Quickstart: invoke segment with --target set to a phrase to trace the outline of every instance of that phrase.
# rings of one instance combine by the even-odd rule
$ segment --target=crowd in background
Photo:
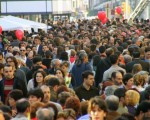
[[[88,20],[81,20],[69,22],[69,20],[58,20],[55,24],[49,20],[48,23],[52,28],[48,29],[47,33],[41,30],[37,32],[28,33],[28,31],[24,31],[24,36],[22,40],[16,40],[15,31],[9,31],[3,32],[0,36],[0,101],[0,120],[79,120],[150,120],[150,81],[149,77],[150,67],[150,21],[141,19],[142,20],[135,19],[132,24],[128,24],[126,20],[116,19],[108,20],[106,24],[102,24],[98,19]]]

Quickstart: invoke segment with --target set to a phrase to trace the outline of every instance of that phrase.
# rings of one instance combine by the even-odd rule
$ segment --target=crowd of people
[[[150,21],[141,19],[142,20],[135,19],[132,24],[128,24],[126,20],[122,20],[118,18],[109,20],[104,25],[98,19],[86,20],[80,20],[69,22],[69,20],[62,21],[58,20],[54,25],[53,21],[48,21],[48,23],[52,28],[48,29],[47,33],[41,30],[37,32],[28,33],[28,31],[24,31],[24,36],[22,40],[16,40],[15,31],[9,31],[3,32],[0,36],[0,116],[0,120],[150,120],[150,81],[149,77],[150,67]]]

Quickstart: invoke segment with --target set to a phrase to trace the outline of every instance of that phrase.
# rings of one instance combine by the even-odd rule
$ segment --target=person
[[[126,71],[129,73],[133,72],[132,71],[133,65],[136,64],[141,64],[142,67],[144,71],[145,71],[149,72],[150,68],[149,65],[150,67],[149,63],[146,62],[141,60],[140,57],[140,51],[139,50],[135,50],[133,53],[133,58],[132,62],[127,63],[126,66]]]
[[[43,46],[41,44],[41,40],[39,36],[35,36],[34,38],[34,42],[36,46],[36,53],[40,55],[42,55],[42,50]]]
[[[53,59],[51,62],[51,66],[49,70],[50,75],[51,74],[54,74],[56,69],[60,68],[61,61],[58,59]]]
[[[2,111],[0,111],[0,120],[5,120],[4,116]]]
[[[29,81],[27,87],[28,91],[37,87],[39,87],[43,85],[44,83],[44,79],[46,75],[47,74],[43,71],[36,71],[34,74],[34,78],[30,80]]]
[[[114,54],[114,50],[112,48],[108,48],[107,50],[106,48],[106,53],[107,57],[104,59],[100,60],[97,66],[97,68],[95,76],[95,84],[97,88],[99,85],[102,81],[103,77],[103,73],[111,67],[110,56],[110,55]]]
[[[16,101],[22,98],[23,98],[23,94],[21,90],[19,90],[15,89],[11,91],[8,95],[8,103],[12,111],[12,117],[15,117],[17,113],[16,106]]]
[[[140,94],[135,90],[128,90],[127,92],[126,90],[125,96],[125,100],[127,107],[129,113],[133,115],[135,114],[135,113],[136,107],[135,109],[136,105],[140,104],[139,103],[140,98]]]
[[[41,89],[40,88],[36,88],[31,90],[28,92],[28,99],[31,105],[32,104],[36,102],[42,102],[44,98],[44,95]]]
[[[60,84],[61,85],[65,85],[65,80],[64,79],[65,75],[61,68],[57,68],[55,71],[54,75],[57,77],[58,77]]]
[[[0,87],[1,93],[0,91],[1,100],[5,103],[6,101],[4,100],[6,100],[9,93],[12,89],[17,89],[22,90],[24,98],[25,97],[27,96],[27,86],[26,81],[23,80],[25,79],[20,79],[14,75],[14,71],[12,66],[7,64],[4,66],[4,74],[3,72],[4,76],[3,78],[0,82]]]
[[[116,54],[112,55],[110,55],[110,57],[111,67],[107,70],[104,72],[103,77],[103,81],[105,81],[111,78],[111,74],[115,71],[119,71],[119,70],[123,71],[124,74],[126,74],[126,70],[118,66],[119,60],[119,56]]]
[[[128,109],[127,109],[125,101],[125,97],[126,89],[122,88],[119,88],[114,91],[114,95],[118,97],[119,99],[119,106],[117,110],[117,111],[120,115],[124,113],[128,113]]]
[[[80,101],[84,100],[88,100],[93,97],[99,95],[99,92],[97,88],[95,87],[94,86],[94,75],[92,71],[85,71],[82,73],[82,77],[83,81],[82,85],[81,85],[75,89],[75,92],[78,97],[80,100]]]
[[[131,89],[133,88],[134,82],[133,75],[130,73],[126,73],[123,77],[123,81],[124,87],[126,90]]]
[[[72,74],[70,73],[69,72],[69,62],[65,61],[63,61],[60,66],[62,70],[63,71],[65,76],[64,77],[65,83],[67,87],[73,88],[75,85],[76,87],[75,82],[75,81]]]
[[[78,60],[77,60],[72,69],[71,72],[74,78],[76,83],[75,87],[77,87],[81,85],[83,81],[82,78],[82,72],[86,71],[87,70],[91,70],[92,72],[92,69],[89,63],[88,62],[88,57],[86,53],[80,53],[79,56]]]
[[[23,62],[24,63],[25,63],[28,68],[31,69],[32,65],[32,61],[28,58],[26,56],[26,48],[25,47],[21,47],[20,50],[20,57]]]
[[[148,62],[150,65],[150,47],[146,47],[145,50],[145,56],[144,61]]]
[[[14,120],[28,120],[28,113],[30,113],[30,104],[28,100],[27,102],[27,100],[23,98],[19,100],[16,102],[16,108],[18,113],[15,118],[11,119]]]
[[[107,107],[105,101],[101,99],[98,97],[94,97],[90,99],[88,106],[88,113],[90,114],[91,120],[105,120],[107,113]],[[86,119],[88,119],[87,117]]]
[[[38,120],[54,120],[54,114],[50,109],[46,108],[41,108],[36,112],[36,116]]]
[[[121,115],[117,112],[119,105],[119,98],[118,97],[114,95],[109,95],[111,96],[107,96],[105,100],[106,100],[106,103],[108,108],[108,112],[106,118],[108,120],[112,120],[120,116]]]

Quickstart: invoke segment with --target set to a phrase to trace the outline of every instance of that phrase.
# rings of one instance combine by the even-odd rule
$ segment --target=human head
[[[115,85],[110,85],[112,86],[107,86],[104,91],[105,96],[109,96],[114,94],[114,91],[119,87]]]
[[[54,116],[54,114],[50,109],[46,108],[40,108],[36,113],[36,117],[40,120],[53,120]]]
[[[51,95],[50,93],[50,89],[49,86],[45,85],[43,85],[42,84],[41,89],[44,95],[43,102],[44,103],[49,103]]]
[[[120,86],[118,85],[122,85],[123,81],[122,80],[123,77],[121,73],[122,72],[116,71],[112,73],[111,78],[115,85]]]
[[[86,84],[88,86],[93,86],[94,82],[94,75],[92,71],[84,71],[82,74],[83,84]]]
[[[10,56],[6,58],[6,63],[10,65],[15,69],[19,68],[18,67],[18,63],[17,60],[14,56]]]
[[[109,95],[111,96],[107,96],[105,100],[106,100],[106,103],[109,111],[117,111],[117,110],[119,106],[119,98],[118,97],[114,95]]]
[[[101,97],[94,97],[90,99],[88,106],[88,112],[91,116],[92,120],[96,120],[96,119],[100,120],[104,120],[105,116],[106,118],[107,111],[107,107],[105,102],[101,99],[99,98]]]
[[[46,75],[47,74],[43,71],[36,71],[34,74],[33,83],[34,81],[34,87],[37,87],[39,83],[40,85],[41,83],[44,84],[44,79]]]
[[[110,55],[110,61],[112,65],[115,64],[117,64],[119,61],[119,56],[116,54],[112,55]]]
[[[20,51],[21,56],[26,56],[26,47],[22,47],[21,46]]]
[[[76,97],[72,96],[68,98],[67,99],[65,103],[65,108],[72,108],[76,113],[76,115],[78,115],[80,111],[80,100]]]
[[[133,75],[130,73],[126,73],[123,77],[123,82],[126,87],[126,89],[128,89],[132,88],[133,84],[134,84]]]
[[[65,109],[63,111],[66,115],[66,119],[69,120],[76,120],[76,113],[73,109],[69,108]]]
[[[56,69],[54,74],[59,78],[62,78],[60,77],[64,78],[65,76],[65,75],[62,69],[60,68],[58,68]]]
[[[40,37],[38,36],[36,36],[35,35],[34,40],[35,45],[39,45],[41,42]]]
[[[52,87],[55,92],[57,91],[58,87],[60,84],[59,79],[55,77],[50,78],[47,82],[47,85]]]
[[[15,107],[16,105],[16,101],[22,98],[23,98],[23,92],[21,90],[16,89],[12,90],[11,92],[9,92],[8,96],[8,100],[9,104],[11,107]]]
[[[68,72],[69,66],[70,66],[69,62],[65,61],[63,61],[60,66],[64,73],[67,72]]]
[[[145,59],[150,60],[150,47],[146,47],[145,50]]]
[[[133,78],[134,78],[134,84],[137,86],[141,85],[139,86],[144,86],[145,81],[143,76],[140,74],[135,74]]]
[[[134,64],[132,69],[132,73],[135,74],[141,71],[142,71],[142,67],[141,64]]]
[[[2,52],[0,52],[0,63],[3,63],[4,61],[4,57]]]
[[[43,100],[44,96],[43,91],[39,88],[34,88],[36,89],[31,89],[28,93],[28,97],[30,104],[31,104],[37,101],[40,102]]]
[[[14,78],[14,70],[12,66],[7,64],[4,66],[4,73],[3,73],[5,78],[7,79],[11,79]]]
[[[23,98],[19,100],[16,102],[16,108],[18,113],[22,113],[27,115],[28,112],[30,112],[30,105],[29,101]]]
[[[0,75],[2,75],[4,71],[4,64],[2,63],[0,63]]]
[[[127,90],[125,94],[125,100],[127,105],[129,105],[134,106],[138,104],[140,99],[140,95],[137,91],[133,90]]]
[[[51,63],[51,67],[56,69],[60,67],[61,61],[58,59],[53,59]]]
[[[140,103],[137,108],[135,114],[136,120],[146,120],[150,119],[150,112],[149,114],[150,110],[150,102],[148,101],[144,101]]]
[[[42,58],[39,56],[35,56],[32,61],[33,61],[33,65],[36,66],[41,66],[42,64]]]
[[[108,48],[107,47],[106,52],[107,57],[109,57],[109,56],[114,54],[114,50],[112,48]]]

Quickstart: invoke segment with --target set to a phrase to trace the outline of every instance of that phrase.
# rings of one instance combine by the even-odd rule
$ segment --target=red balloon
[[[102,22],[102,24],[105,24],[108,20],[108,18],[106,18],[100,22]]]
[[[106,12],[104,11],[99,11],[98,13],[98,17],[101,21],[105,19],[106,17]]]
[[[122,8],[121,7],[117,7],[116,10],[116,12],[120,15],[122,12]]]
[[[0,25],[0,34],[2,34],[2,27]]]
[[[21,41],[24,35],[23,31],[19,30],[18,30],[15,32],[17,39]]]

